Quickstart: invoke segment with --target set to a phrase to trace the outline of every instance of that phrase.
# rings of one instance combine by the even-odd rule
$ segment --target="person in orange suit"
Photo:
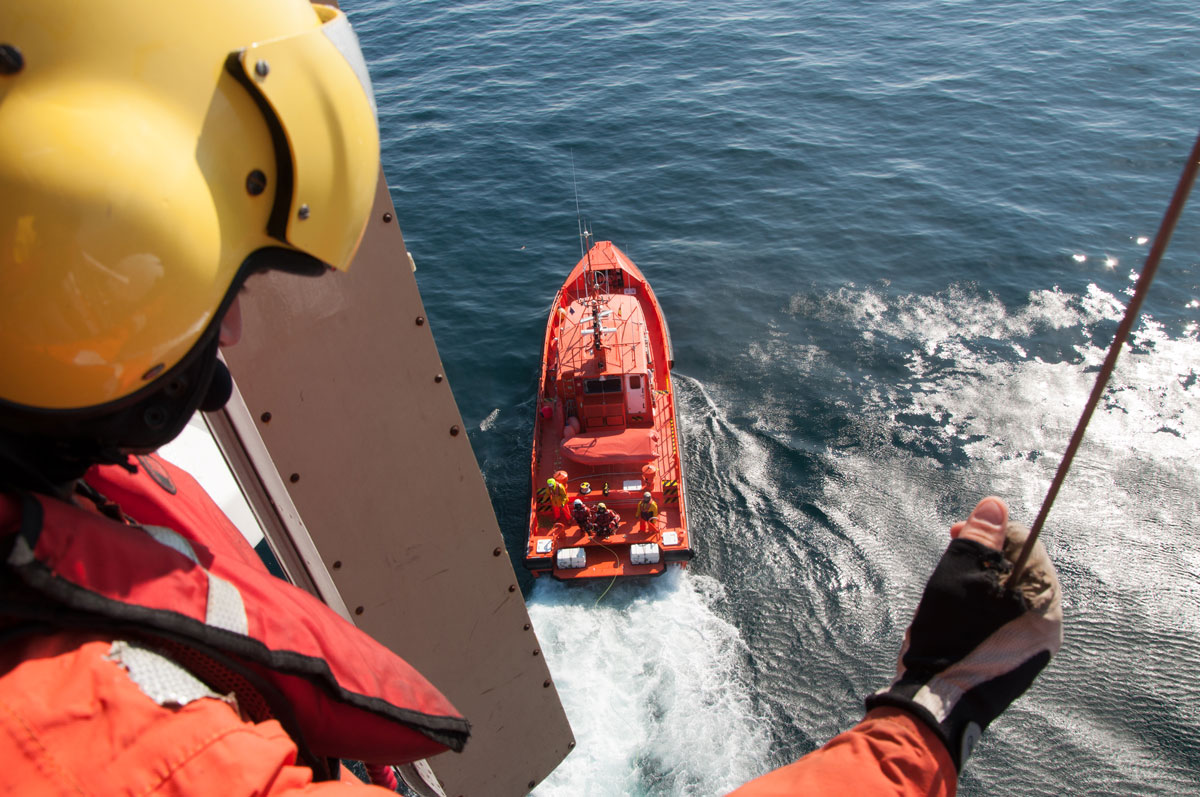
[[[645,532],[648,524],[651,528],[655,528],[655,522],[658,512],[658,507],[650,492],[646,491],[637,505],[635,513],[640,522],[639,529],[641,532]]]
[[[615,532],[620,521],[620,516],[608,508],[605,503],[599,503],[594,518],[594,524],[595,532],[598,537],[607,537]]]
[[[273,575],[194,478],[151,453],[176,436],[197,410],[216,411],[230,398],[233,383],[217,352],[240,336],[237,295],[252,276],[270,270],[333,281],[351,264],[372,213],[379,176],[379,134],[370,79],[348,18],[335,7],[301,0],[212,0],[204,4],[125,0],[110,4],[41,0],[6,3],[0,16],[0,311],[0,788],[6,794],[152,794],[360,795],[389,793],[353,778],[338,760],[360,760],[385,789],[397,785],[392,767],[464,748],[471,726],[418,670],[310,594]]]
[[[980,500],[968,519],[951,526],[952,539],[930,579],[901,646],[896,675],[892,682],[866,699],[866,718],[810,754],[753,780],[731,793],[737,797],[815,794],[894,795],[901,797],[954,797],[960,772],[985,729],[1031,685],[1062,644],[1061,590],[1056,572],[1042,543],[1037,542],[1017,585],[1007,583],[1029,530],[1008,520],[1008,507],[996,496]]]
[[[552,516],[555,522],[561,522],[565,523],[570,522],[571,518],[570,514],[566,506],[568,499],[568,494],[565,483],[562,483],[552,477],[547,480],[547,486],[551,503],[552,511]]]
[[[572,518],[579,528],[581,533],[586,534],[592,533],[594,525],[594,513],[590,508],[586,506],[582,500],[577,498],[573,501]]]

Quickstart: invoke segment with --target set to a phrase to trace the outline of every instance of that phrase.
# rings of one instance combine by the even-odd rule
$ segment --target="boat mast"
[[[581,258],[585,256],[586,252],[584,239],[585,237],[584,226],[582,222],[579,202],[579,198],[572,151],[571,157],[572,179],[577,215],[577,223],[581,249]]]
[[[594,275],[591,258],[591,248],[587,241],[593,235],[582,222],[577,184],[572,153],[571,159],[572,169],[572,180],[574,191],[577,215],[577,224],[581,250],[581,256],[586,261],[583,275],[588,298],[588,304],[592,313],[593,331],[592,335],[593,353],[596,357],[600,371],[604,371],[605,365],[604,347],[601,341],[601,326],[599,286],[594,279]]]
[[[571,157],[572,179],[577,215],[577,224],[581,250],[581,258],[587,258],[584,273],[585,285],[589,297],[593,300],[598,299],[598,286],[594,286],[592,278],[593,273],[590,255],[590,246],[587,240],[592,237],[591,231],[583,224],[581,215],[578,190],[572,153]]]

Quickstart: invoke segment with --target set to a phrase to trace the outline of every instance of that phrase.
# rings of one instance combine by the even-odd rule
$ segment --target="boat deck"
[[[672,420],[661,426],[651,463],[659,472],[652,492],[659,509],[654,528],[640,531],[641,521],[635,517],[635,509],[644,491],[641,468],[628,465],[611,465],[588,468],[567,460],[560,451],[561,425],[555,419],[538,425],[539,438],[537,450],[545,453],[538,464],[535,484],[543,485],[557,471],[567,471],[568,507],[578,497],[593,508],[601,502],[621,517],[616,531],[605,539],[583,533],[574,522],[556,522],[549,514],[537,513],[537,533],[554,539],[554,548],[586,547],[588,566],[580,570],[554,568],[554,577],[566,580],[620,576],[655,575],[664,571],[668,563],[661,561],[655,565],[634,565],[629,561],[628,546],[635,543],[660,542],[664,532],[675,531],[683,548],[688,546],[685,512],[680,502],[678,436]],[[672,397],[668,390],[655,390],[655,417],[672,418]],[[592,487],[589,494],[580,494],[580,486],[586,482]],[[609,487],[608,495],[603,494],[605,482]]]

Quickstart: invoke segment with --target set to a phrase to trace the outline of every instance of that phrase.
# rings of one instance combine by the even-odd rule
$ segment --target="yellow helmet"
[[[214,359],[219,320],[249,273],[274,268],[313,274],[350,265],[374,201],[379,171],[379,142],[373,95],[356,37],[340,10],[299,0],[211,0],[201,3],[137,0],[107,4],[78,0],[4,3],[0,31],[0,425],[29,429],[31,417],[55,423],[118,413],[156,394],[204,391],[208,380],[195,362]]]

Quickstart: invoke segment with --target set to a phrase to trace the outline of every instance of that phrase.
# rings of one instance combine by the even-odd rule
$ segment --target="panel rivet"
[[[389,212],[385,212],[382,218],[385,223],[390,223],[393,219],[393,215]]]
[[[334,570],[335,569],[341,569],[343,563],[339,560],[334,562],[332,566]]]
[[[444,379],[444,375],[439,373],[435,375],[434,379],[435,383],[441,383]]]
[[[289,481],[294,484],[300,480],[300,475],[297,473],[292,473],[289,477]]]
[[[509,586],[508,591],[511,593],[516,591],[517,587],[515,584]]]
[[[414,319],[417,326],[422,326],[425,322],[425,318],[422,316],[418,316]]]
[[[531,624],[527,623],[523,625],[523,630],[527,631],[531,629]]]
[[[268,423],[272,420],[272,415],[269,411],[267,412],[263,412],[261,416],[261,421],[264,423]]]
[[[270,70],[268,62],[264,60],[258,60],[255,65],[255,73],[261,78],[265,78],[268,74]]]
[[[502,551],[501,547],[496,547],[493,552],[493,556],[498,557],[501,555]]]
[[[551,685],[551,681],[550,679],[546,679],[543,684],[544,688],[549,688]]]
[[[536,657],[540,655],[540,650],[535,648],[532,652],[532,656]]]
[[[450,432],[451,436],[457,436],[460,432],[459,426],[455,425],[450,428]]]
[[[362,606],[358,606],[355,610],[355,614],[358,615],[362,615],[364,612],[364,607]]]
[[[310,207],[306,204],[302,204],[298,210],[298,218],[301,220],[306,220],[310,215]]]

